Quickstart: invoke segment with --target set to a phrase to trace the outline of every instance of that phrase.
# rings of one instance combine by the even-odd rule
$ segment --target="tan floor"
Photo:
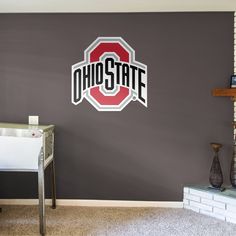
[[[154,236],[190,236],[194,235],[203,236],[236,236],[236,225],[228,223],[209,217],[198,214],[184,209],[142,208],[100,208],[78,207],[58,207],[55,211],[48,207],[46,208],[47,217],[47,235],[63,235],[68,236],[70,235],[83,236],[143,236],[147,235]],[[3,211],[0,215],[0,235],[39,235],[38,230],[38,215],[36,206],[4,206]]]

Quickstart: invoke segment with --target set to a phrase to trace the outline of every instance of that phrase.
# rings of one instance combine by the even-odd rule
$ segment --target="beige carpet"
[[[194,212],[182,209],[145,208],[100,208],[78,207],[59,207],[55,211],[48,207],[46,208],[47,217],[47,235],[63,235],[67,236],[71,235],[82,236],[155,236],[204,236],[236,236],[236,224],[231,224],[209,217],[198,214]],[[0,215],[0,235],[39,235],[38,230],[38,214],[36,206],[4,206],[3,211]]]

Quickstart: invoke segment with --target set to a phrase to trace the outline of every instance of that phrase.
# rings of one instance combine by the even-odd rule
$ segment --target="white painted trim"
[[[57,199],[57,205],[62,206],[71,206],[92,207],[151,207],[172,208],[183,208],[183,202],[179,201],[136,201],[114,200],[96,200],[74,199]],[[38,203],[38,199],[0,199],[0,205],[37,205]],[[51,203],[51,199],[46,199],[46,205],[50,205]]]
[[[0,0],[0,12],[67,12],[172,12],[195,11],[236,11],[236,0],[118,0],[120,1],[114,0],[55,0],[22,0],[18,1],[14,0]]]

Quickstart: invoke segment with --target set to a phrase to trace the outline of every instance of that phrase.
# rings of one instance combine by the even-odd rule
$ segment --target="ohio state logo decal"
[[[71,98],[73,104],[78,105],[85,98],[90,103],[99,111],[121,111],[128,104],[132,101],[137,101],[147,107],[147,66],[135,60],[135,51],[120,37],[99,37],[84,51],[84,61],[77,63],[72,66],[72,82],[71,80],[72,88],[72,94]]]

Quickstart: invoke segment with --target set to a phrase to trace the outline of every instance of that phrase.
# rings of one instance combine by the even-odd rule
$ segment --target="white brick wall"
[[[212,212],[213,208],[211,205],[207,205],[200,203],[192,201],[190,201],[190,206],[196,207],[202,210],[206,210],[207,211]]]
[[[213,212],[217,214],[224,215],[225,217],[226,213],[226,210],[224,209],[220,209],[216,207],[214,207],[213,210]]]
[[[209,193],[202,191],[197,190],[189,188],[189,193],[192,195],[203,197],[208,199],[212,199],[213,198],[213,194],[211,193]]]
[[[236,224],[236,219],[234,218],[226,217],[226,221],[232,223]]]
[[[210,216],[223,220],[225,220],[225,216],[223,216],[223,215],[212,212],[211,212],[204,210],[200,210],[200,213]]]
[[[202,198],[201,197],[201,202],[204,204],[208,205],[222,209],[225,209],[226,204],[222,202],[216,202],[218,201]]]
[[[235,206],[228,204],[227,205],[227,210],[231,212],[235,212],[236,214],[236,206]]]
[[[200,202],[200,196],[192,195],[193,194],[184,193],[184,199],[189,200],[195,201],[196,202]]]
[[[184,208],[187,209],[192,210],[199,213],[200,212],[199,208],[193,206],[187,205],[185,205]]]
[[[189,187],[184,187],[184,200],[183,198],[184,208],[187,209],[192,210],[199,213],[210,216],[229,222],[234,223],[236,224],[236,198],[226,196],[225,194],[224,197],[221,193],[211,191],[210,189],[208,193],[208,189],[201,190],[201,188],[198,189]]]

